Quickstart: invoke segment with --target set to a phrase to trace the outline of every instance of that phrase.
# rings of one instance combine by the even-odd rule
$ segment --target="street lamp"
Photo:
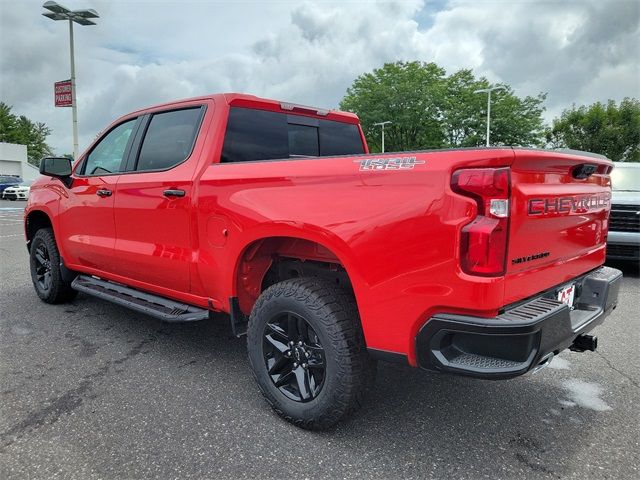
[[[490,145],[490,121],[491,99],[491,92],[498,90],[506,90],[506,87],[498,85],[493,87],[482,89],[477,90],[472,93],[488,93],[487,106],[487,116],[486,137],[486,146],[489,147]]]
[[[375,126],[381,126],[381,131],[382,139],[381,137],[382,143],[382,153],[386,152],[385,151],[385,125],[393,123],[390,121],[383,121],[385,122],[380,122],[372,124]]]
[[[73,21],[84,26],[97,25],[91,19],[100,17],[94,9],[78,10],[72,11],[54,1],[48,1],[43,4],[43,8],[50,11],[41,14],[53,20],[68,20],[69,24],[70,50],[71,86],[72,92],[72,116],[73,138],[73,151],[74,159],[78,159],[78,138],[77,115],[76,83],[75,74],[74,46],[73,25]]]

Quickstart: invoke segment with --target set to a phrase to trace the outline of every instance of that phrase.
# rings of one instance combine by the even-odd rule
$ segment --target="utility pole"
[[[73,153],[74,159],[77,159],[79,154],[78,128],[77,115],[77,107],[76,84],[75,70],[74,47],[73,22],[70,18],[68,21],[69,25],[70,51],[71,86],[72,94],[72,121],[73,143]]]
[[[499,90],[506,90],[506,87],[498,85],[500,86],[496,86],[484,89],[480,89],[473,92],[474,93],[488,93],[487,102],[487,112],[486,133],[486,146],[489,147],[490,145],[490,126],[491,104],[491,92]]]
[[[43,8],[50,11],[42,14],[53,20],[67,20],[69,24],[70,56],[71,83],[72,103],[72,121],[73,143],[73,153],[74,159],[78,159],[79,153],[78,131],[77,110],[76,83],[75,67],[73,21],[83,26],[96,25],[96,23],[89,19],[100,18],[96,11],[92,9],[80,10],[72,11],[54,1],[48,1],[43,4]]]
[[[381,150],[383,154],[385,151],[385,125],[389,124],[393,124],[392,123],[391,121],[386,121],[382,122],[374,123],[374,126],[381,126],[381,142],[382,146]]]

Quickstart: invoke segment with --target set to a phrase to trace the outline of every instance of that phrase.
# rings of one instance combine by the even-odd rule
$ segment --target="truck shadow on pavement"
[[[555,477],[571,471],[566,462],[573,457],[572,451],[596,433],[597,417],[607,413],[576,406],[563,386],[561,372],[548,369],[537,374],[506,381],[487,381],[434,374],[398,365],[380,363],[376,383],[363,408],[343,423],[328,432],[309,432],[298,429],[277,418],[261,398],[250,372],[246,355],[245,339],[236,339],[231,334],[227,317],[221,316],[214,321],[189,324],[166,324],[81,295],[68,309],[104,310],[107,315],[82,316],[83,329],[103,331],[102,341],[126,342],[130,347],[126,353],[108,361],[100,370],[83,378],[98,381],[111,375],[127,374],[126,369],[144,369],[144,362],[133,358],[148,356],[161,364],[166,373],[165,379],[154,377],[154,388],[164,391],[170,406],[177,399],[170,391],[188,388],[206,395],[210,402],[202,402],[198,407],[200,415],[209,419],[211,429],[215,432],[217,422],[231,421],[212,409],[212,403],[228,401],[235,405],[227,414],[242,424],[248,418],[254,420],[244,428],[268,444],[277,445],[284,434],[295,443],[294,449],[317,449],[319,443],[332,445],[333,455],[345,455],[345,461],[365,465],[367,470],[377,465],[383,472],[394,466],[399,476],[430,472],[439,476],[455,472],[441,470],[442,465],[461,465],[459,473],[472,472],[476,475],[516,474],[515,465],[530,472]],[[76,333],[65,336],[75,344],[78,356],[85,357],[100,354],[101,347]],[[188,439],[182,438],[173,442],[188,447]]]
[[[513,477],[523,474],[556,478],[575,470],[576,463],[588,461],[589,448],[612,413],[604,400],[589,409],[577,404],[566,384],[573,374],[568,370],[550,369],[508,381],[488,381],[434,374],[399,365],[379,363],[377,380],[362,409],[329,432],[302,431],[277,417],[261,397],[248,366],[245,339],[232,337],[227,316],[191,324],[167,324],[82,294],[71,304],[50,306],[33,299],[32,293],[18,287],[13,293],[22,303],[33,302],[30,311],[6,317],[7,339],[24,359],[7,371],[6,397],[22,405],[0,434],[1,448],[9,448],[18,439],[43,433],[57,421],[82,423],[96,411],[110,420],[94,424],[87,443],[73,448],[86,449],[88,458],[102,436],[120,439],[109,446],[115,456],[127,457],[118,445],[134,443],[150,456],[168,455],[186,464],[207,435],[224,448],[224,454],[238,472],[260,477],[270,457],[290,459],[279,464],[269,464],[269,476],[288,475],[297,457],[307,459],[296,467],[299,477],[317,477],[317,462],[332,462],[340,472],[370,472],[373,477]],[[149,435],[164,435],[162,445],[148,445]],[[29,363],[36,349],[45,349],[44,357]],[[30,407],[19,399],[35,398]],[[133,475],[135,471],[120,471],[121,476]]]

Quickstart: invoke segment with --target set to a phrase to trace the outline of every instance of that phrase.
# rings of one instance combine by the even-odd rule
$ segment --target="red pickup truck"
[[[610,160],[586,153],[506,147],[370,154],[356,115],[319,109],[237,94],[218,94],[148,108],[126,115],[109,126],[74,164],[63,158],[45,158],[40,166],[43,177],[33,185],[24,219],[33,283],[40,298],[49,303],[69,301],[79,290],[170,322],[206,321],[215,312],[228,312],[235,335],[247,334],[249,361],[259,387],[273,408],[290,422],[317,430],[334,424],[359,405],[373,379],[377,358],[434,371],[492,379],[515,377],[547,364],[561,349],[594,350],[598,340],[587,334],[615,308],[622,273],[603,266],[610,208]]]

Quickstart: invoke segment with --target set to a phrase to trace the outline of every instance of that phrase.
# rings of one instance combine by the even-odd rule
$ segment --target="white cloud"
[[[468,67],[492,80],[510,83],[520,95],[548,92],[549,116],[570,105],[639,95],[639,7],[636,1],[601,2],[596,0],[577,2],[436,1],[425,4],[420,1],[361,2],[350,1],[282,2],[198,2],[69,0],[69,8],[95,8],[101,15],[98,26],[76,28],[81,149],[115,117],[140,107],[172,99],[220,91],[236,91],[335,108],[355,77],[388,61],[411,60],[435,61],[449,71]],[[66,25],[41,17],[41,1],[10,2],[0,0],[0,100],[13,105],[16,112],[53,127],[50,143],[59,154],[71,151],[70,111],[52,108],[52,82],[68,77],[68,45]]]

